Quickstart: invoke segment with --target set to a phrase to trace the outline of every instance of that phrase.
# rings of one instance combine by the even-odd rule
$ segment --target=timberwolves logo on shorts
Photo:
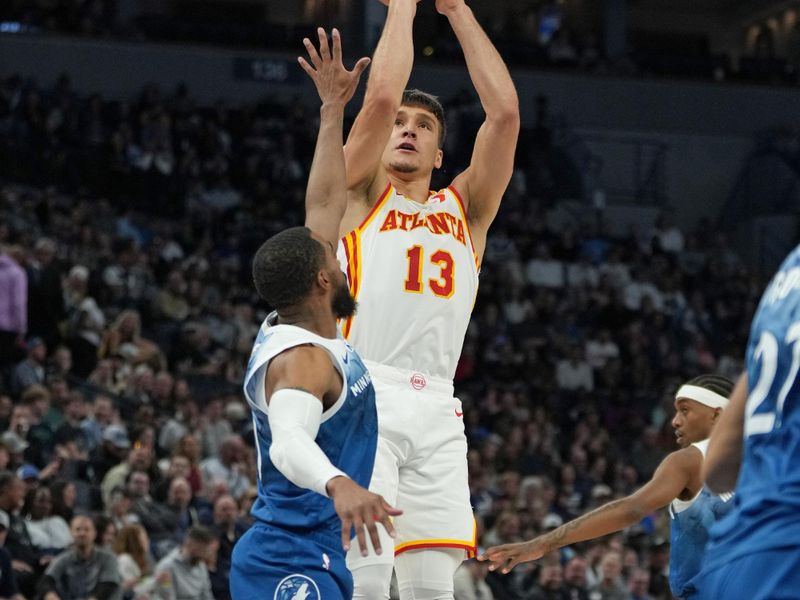
[[[321,600],[321,596],[318,588],[315,582],[309,577],[299,574],[296,574],[285,577],[279,584],[274,595],[274,600]]]

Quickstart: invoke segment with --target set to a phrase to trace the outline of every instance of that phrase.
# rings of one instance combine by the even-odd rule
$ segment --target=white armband
[[[347,475],[334,466],[315,441],[320,426],[322,414],[322,402],[310,393],[294,389],[282,389],[272,394],[268,404],[268,419],[272,437],[269,455],[276,468],[290,481],[298,486],[315,491],[327,497],[326,483],[332,478]]]

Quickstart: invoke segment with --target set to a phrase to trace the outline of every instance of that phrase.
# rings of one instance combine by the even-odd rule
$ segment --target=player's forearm
[[[393,118],[400,104],[403,92],[408,82],[413,64],[413,22],[416,12],[416,0],[393,0],[389,3],[388,12],[383,31],[372,59],[371,68],[365,95],[364,106],[367,107],[371,103],[381,103],[391,105],[387,108]]]
[[[640,521],[647,514],[627,498],[623,498],[604,505],[561,526],[548,534],[541,536],[541,540],[545,547],[545,553],[565,546],[603,536],[626,528]]]
[[[736,485],[741,465],[743,445],[744,413],[747,395],[747,377],[742,374],[730,397],[730,403],[720,416],[719,421],[712,432],[706,456],[703,462],[703,478],[709,489],[718,494],[732,491]]]
[[[502,58],[478,22],[470,8],[463,3],[446,14],[462,48],[470,76],[488,119],[519,119],[519,110],[517,93],[507,67]]]
[[[343,147],[343,132],[344,104],[336,103],[323,104],[320,110],[320,124],[315,151],[307,185],[305,204],[306,212],[306,225],[329,241],[335,241],[338,237],[339,224],[346,208],[347,201]]]

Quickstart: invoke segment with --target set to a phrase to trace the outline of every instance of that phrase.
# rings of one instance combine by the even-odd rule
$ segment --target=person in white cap
[[[671,520],[670,585],[672,594],[679,599],[695,593],[691,580],[700,570],[704,548],[709,536],[708,528],[729,510],[732,504],[727,502],[731,495],[715,496],[703,485],[702,469],[710,435],[733,389],[733,382],[719,375],[702,375],[681,386],[674,397],[675,414],[672,423],[680,449],[671,453],[661,462],[648,483],[631,495],[608,503],[547,533],[528,541],[489,548],[479,559],[491,561],[490,569],[508,573],[517,564],[538,559],[550,552],[568,545],[610,534],[635,524],[656,510],[669,506]]]

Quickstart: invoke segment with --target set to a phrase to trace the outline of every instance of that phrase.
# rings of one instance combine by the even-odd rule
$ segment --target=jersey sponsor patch
[[[294,574],[286,577],[279,583],[274,596],[274,600],[321,600],[320,592],[316,583],[310,578],[304,575],[298,574]]]

